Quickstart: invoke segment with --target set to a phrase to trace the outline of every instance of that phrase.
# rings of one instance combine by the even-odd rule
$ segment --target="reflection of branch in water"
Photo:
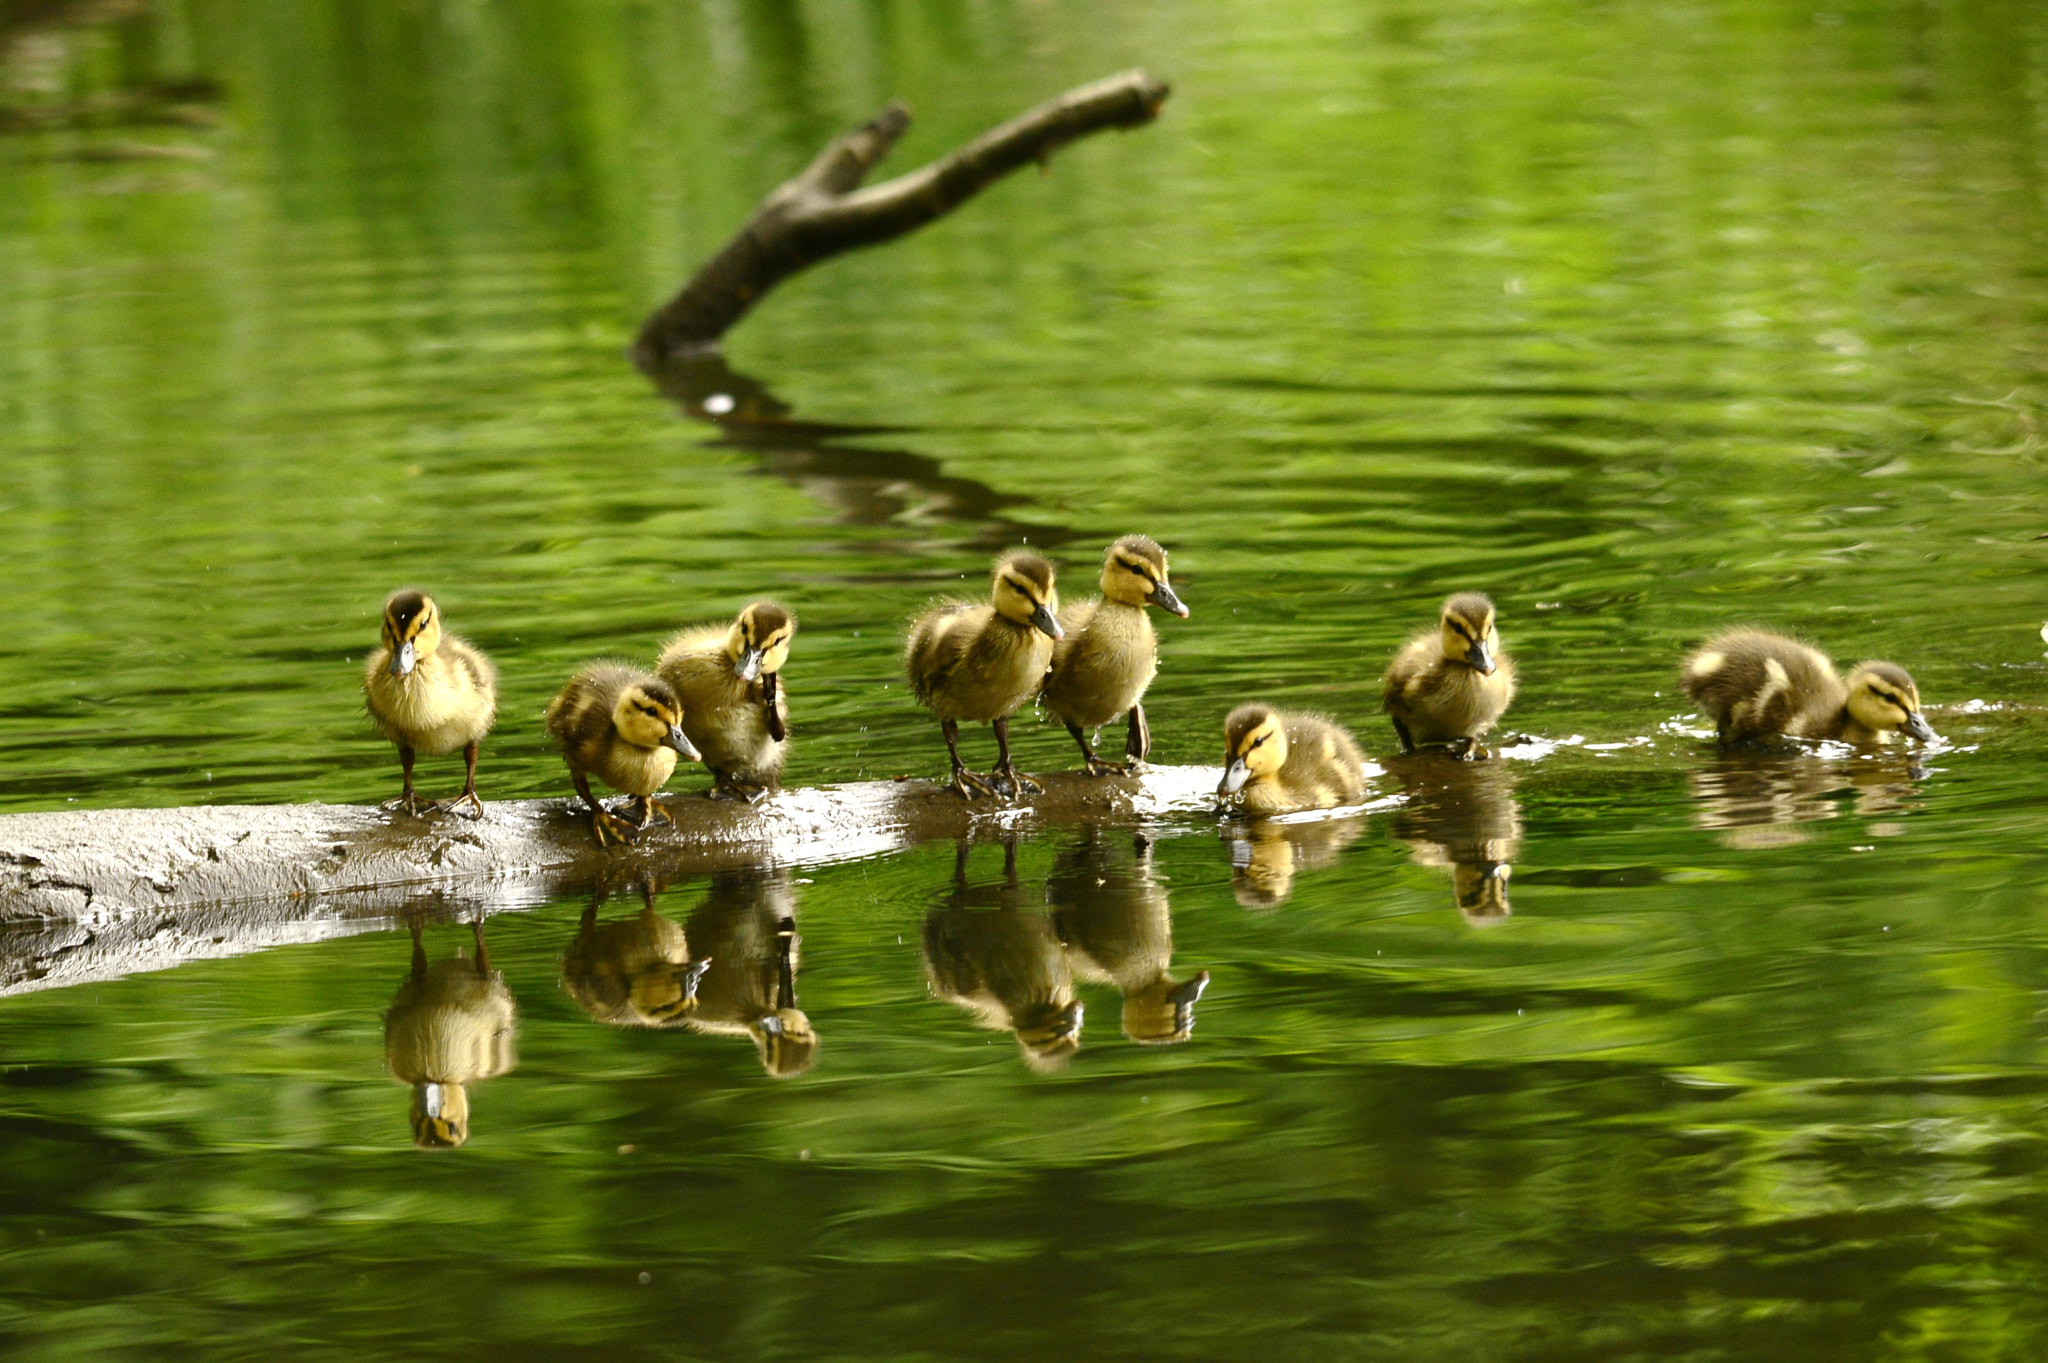
[[[1233,889],[1240,905],[1253,909],[1276,908],[1291,896],[1296,875],[1328,866],[1365,831],[1366,817],[1362,814],[1336,818],[1320,818],[1295,822],[1264,819],[1225,825],[1220,833],[1230,850]]]
[[[1719,830],[1722,844],[1743,850],[1795,845],[1811,836],[1797,824],[1837,818],[1845,802],[1853,800],[1855,812],[1866,817],[1916,809],[1915,784],[1924,773],[1915,754],[1901,750],[1865,754],[1839,761],[1817,755],[1724,751],[1688,778],[1696,802],[1695,821],[1702,829]],[[1897,829],[1874,823],[1868,831],[1882,836]]]
[[[1049,546],[1074,538],[1065,528],[1018,521],[1005,514],[1007,508],[1028,505],[1030,499],[1002,493],[971,479],[947,475],[938,461],[909,451],[865,448],[837,443],[849,438],[895,434],[902,428],[804,421],[790,417],[790,409],[758,380],[732,369],[717,351],[680,354],[651,373],[663,392],[691,417],[719,426],[725,446],[747,450],[762,458],[762,470],[806,491],[836,512],[842,523],[860,525],[968,524],[981,527],[972,543],[992,551],[1025,540]]]
[[[1393,819],[1389,831],[1408,844],[1417,864],[1451,869],[1455,903],[1468,923],[1493,923],[1512,915],[1507,885],[1522,832],[1512,772],[1504,761],[1464,762],[1431,752],[1387,759],[1387,771],[1402,782],[1407,801]]]

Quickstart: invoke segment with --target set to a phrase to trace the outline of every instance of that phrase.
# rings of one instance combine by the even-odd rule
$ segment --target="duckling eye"
[[[1271,736],[1270,734],[1262,734],[1253,741],[1250,746],[1251,749],[1256,749],[1265,743]]]

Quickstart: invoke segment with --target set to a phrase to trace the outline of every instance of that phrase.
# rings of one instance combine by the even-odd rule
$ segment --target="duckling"
[[[429,965],[418,924],[411,926],[411,971],[384,1017],[385,1063],[396,1079],[414,1087],[410,1121],[415,1142],[420,1148],[445,1149],[464,1145],[469,1133],[468,1085],[508,1072],[515,1064],[516,1008],[500,974],[491,968],[480,919],[472,924],[476,951],[472,961],[457,956]]]
[[[1261,911],[1279,907],[1291,896],[1297,876],[1329,867],[1367,828],[1365,814],[1296,823],[1262,820],[1221,830],[1230,851],[1233,893],[1241,907]]]
[[[1167,552],[1147,536],[1132,534],[1115,541],[1107,550],[1101,577],[1102,597],[1071,604],[1058,615],[1065,637],[1056,643],[1041,695],[1047,709],[1061,720],[1080,747],[1090,775],[1130,772],[1149,755],[1150,734],[1141,701],[1157,669],[1157,642],[1146,609],[1152,605],[1185,619],[1190,613],[1168,583]],[[1097,757],[1088,735],[1128,710],[1127,762],[1119,763]]]
[[[1114,842],[1091,829],[1075,847],[1060,852],[1046,884],[1046,900],[1053,908],[1053,931],[1066,948],[1075,976],[1087,981],[1114,984],[1123,996],[1121,1021],[1125,1037],[1141,1045],[1170,1045],[1188,1040],[1194,1027],[1194,1009],[1210,981],[1210,972],[1201,969],[1182,981],[1169,974],[1173,950],[1171,910],[1166,889],[1153,871],[1151,840],[1139,834],[1133,841],[1131,855],[1118,854]]]
[[[704,959],[693,960],[683,927],[656,911],[652,886],[644,890],[642,911],[634,918],[600,925],[601,893],[586,908],[562,963],[562,986],[593,1020],[622,1026],[671,1027],[689,1016],[697,1007],[699,982],[711,963]]]
[[[1010,795],[1042,789],[1015,770],[1008,744],[1008,718],[1040,690],[1056,643],[1065,634],[1056,617],[1058,605],[1052,564],[1034,554],[1017,550],[995,563],[990,604],[946,601],[916,620],[909,633],[903,660],[914,696],[940,719],[952,766],[952,788],[969,800],[979,792]],[[989,777],[966,770],[957,749],[959,721],[990,722],[998,747],[999,762]]]
[[[713,798],[752,799],[778,785],[787,747],[787,706],[779,683],[797,623],[785,607],[764,600],[748,605],[731,625],[709,624],[680,633],[664,647],[657,665],[658,675],[674,689],[683,705],[683,729],[714,776]]]
[[[1859,745],[1886,745],[1899,728],[1926,744],[1937,737],[1923,716],[1917,687],[1906,670],[1887,662],[1869,661],[1858,664],[1844,683],[1825,654],[1795,640],[1763,630],[1739,629],[1710,640],[1686,660],[1681,683],[1688,696],[1714,718],[1722,744],[1742,744],[1777,734],[1793,738],[1838,740]]]
[[[1365,788],[1364,760],[1353,738],[1344,728],[1319,716],[1277,711],[1263,704],[1245,704],[1232,711],[1225,721],[1226,750],[1224,775],[1217,789],[1219,801],[1248,814],[1265,815],[1351,804],[1362,798]]]
[[[801,943],[794,916],[795,894],[788,872],[752,870],[714,874],[707,895],[686,924],[687,939],[709,964],[697,987],[697,1007],[684,1021],[690,1030],[704,1034],[746,1036],[753,1039],[766,1072],[776,1079],[801,1075],[815,1066],[820,1042],[808,1016],[799,1008],[795,990]]]
[[[1046,911],[1032,907],[1033,896],[1018,882],[1014,838],[1006,843],[1004,881],[995,891],[967,885],[966,871],[969,843],[964,839],[957,845],[953,888],[944,906],[928,915],[921,935],[925,962],[934,995],[969,1012],[982,1027],[1014,1034],[1030,1067],[1043,1073],[1060,1069],[1078,1051],[1085,1009],[1075,994],[1070,964]]]
[[[428,806],[435,812],[469,807],[473,818],[481,817],[482,808],[475,784],[480,742],[493,726],[496,712],[495,670],[484,654],[458,637],[443,632],[440,612],[432,598],[416,590],[399,590],[387,599],[383,612],[380,644],[368,657],[365,675],[366,708],[375,725],[397,746],[403,773],[403,793],[381,807],[413,814],[420,812],[412,777],[416,752],[435,756],[462,749],[467,778],[461,797]]]
[[[1495,725],[1515,694],[1514,662],[1500,651],[1493,602],[1481,593],[1459,593],[1443,602],[1438,629],[1418,635],[1399,651],[1385,675],[1383,709],[1390,716],[1404,753],[1412,753],[1419,744],[1449,744],[1466,758],[1486,755],[1479,740]]]
[[[682,704],[667,683],[623,663],[602,662],[589,665],[571,679],[548,705],[545,721],[548,732],[559,744],[577,790],[592,810],[594,831],[601,846],[612,836],[626,842],[657,817],[673,822],[667,811],[652,799],[672,774],[678,755],[694,761],[699,755],[681,727]],[[633,798],[638,820],[629,823],[608,812],[591,792],[587,776],[592,773]]]
[[[1511,764],[1501,763],[1473,764],[1448,760],[1441,754],[1430,753],[1392,759],[1386,764],[1389,773],[1401,781],[1406,801],[1394,816],[1389,832],[1409,845],[1415,863],[1450,869],[1454,899],[1465,921],[1478,927],[1497,923],[1512,915],[1508,884],[1523,831]]]

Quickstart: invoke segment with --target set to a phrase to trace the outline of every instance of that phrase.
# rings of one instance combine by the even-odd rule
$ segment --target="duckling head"
[[[1494,657],[1500,647],[1495,625],[1495,606],[1487,596],[1477,593],[1461,593],[1448,598],[1443,605],[1440,618],[1443,652],[1448,659],[1464,662],[1482,675],[1491,675],[1497,667]]]
[[[1923,716],[1916,684],[1904,669],[1888,662],[1870,661],[1859,664],[1849,676],[1847,709],[1856,723],[1881,735],[1902,728],[1913,737],[1923,742],[1933,742],[1937,736]]]
[[[1247,704],[1231,712],[1225,723],[1226,748],[1225,771],[1217,791],[1219,798],[1234,795],[1252,778],[1271,775],[1284,766],[1288,753],[1287,739],[1281,717],[1267,705]]]
[[[1032,1017],[1016,1026],[1015,1032],[1027,1062],[1033,1069],[1043,1072],[1058,1071],[1079,1049],[1085,1009],[1080,1000],[1069,1000],[1062,1004],[1049,1002],[1041,1009],[1032,1009]]]
[[[1064,636],[1056,617],[1058,601],[1054,585],[1054,568],[1045,558],[1025,551],[1016,551],[997,561],[993,578],[992,602],[997,613],[1007,619],[1034,627],[1056,641]]]
[[[1513,868],[1503,861],[1454,862],[1452,869],[1454,895],[1461,914],[1469,923],[1480,924],[1498,922],[1512,915],[1507,885]]]
[[[668,746],[685,759],[697,760],[701,755],[681,729],[682,706],[674,691],[662,682],[651,679],[624,687],[614,707],[612,720],[615,731],[630,744],[647,749]]]
[[[423,1149],[452,1149],[465,1144],[469,1133],[469,1105],[465,1086],[458,1083],[423,1082],[415,1085],[411,1107],[410,1122],[416,1146]]]
[[[395,676],[406,676],[412,672],[420,659],[433,656],[443,636],[439,613],[433,598],[417,590],[405,589],[393,593],[384,604],[382,626],[382,641],[391,652],[390,673]]]
[[[793,1007],[783,1007],[758,1019],[750,1029],[760,1049],[763,1064],[769,1074],[778,1078],[794,1077],[810,1070],[816,1063],[818,1040],[806,1014]]]
[[[1101,590],[1106,599],[1133,606],[1156,606],[1184,619],[1190,612],[1168,584],[1167,552],[1148,536],[1134,534],[1122,537],[1111,545],[1106,554],[1101,580]]]
[[[758,601],[749,605],[740,613],[727,637],[726,648],[739,678],[750,682],[763,675],[776,675],[786,660],[796,626],[793,616],[783,607],[770,601]]]
[[[668,963],[639,973],[630,980],[629,1001],[635,1015],[649,1026],[668,1027],[697,1010],[699,983],[711,964],[710,958],[679,964]]]
[[[1296,858],[1292,841],[1274,832],[1270,835],[1238,838],[1230,843],[1233,892],[1241,907],[1254,910],[1272,909],[1285,902],[1290,895],[1296,872]]]
[[[1186,1041],[1191,1035],[1194,1024],[1194,1008],[1210,981],[1210,973],[1204,969],[1186,981],[1178,982],[1164,976],[1154,983],[1125,995],[1122,1011],[1122,1028],[1126,1037],[1140,1045],[1171,1045]]]

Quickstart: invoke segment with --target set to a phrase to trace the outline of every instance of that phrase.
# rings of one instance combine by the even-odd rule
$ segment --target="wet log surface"
[[[1155,767],[1136,777],[1091,778],[1077,773],[1041,774],[1044,793],[1013,802],[967,801],[931,781],[872,782],[787,790],[751,806],[682,794],[667,801],[676,826],[653,825],[628,847],[600,848],[579,805],[559,799],[491,803],[480,820],[386,814],[373,808],[319,804],[35,813],[0,817],[0,994],[73,983],[377,928],[400,916],[495,912],[589,891],[602,884],[676,878],[748,866],[817,864],[877,855],[921,842],[999,831],[1086,825],[1136,826],[1166,816],[1196,817],[1213,803],[1215,768]]]

